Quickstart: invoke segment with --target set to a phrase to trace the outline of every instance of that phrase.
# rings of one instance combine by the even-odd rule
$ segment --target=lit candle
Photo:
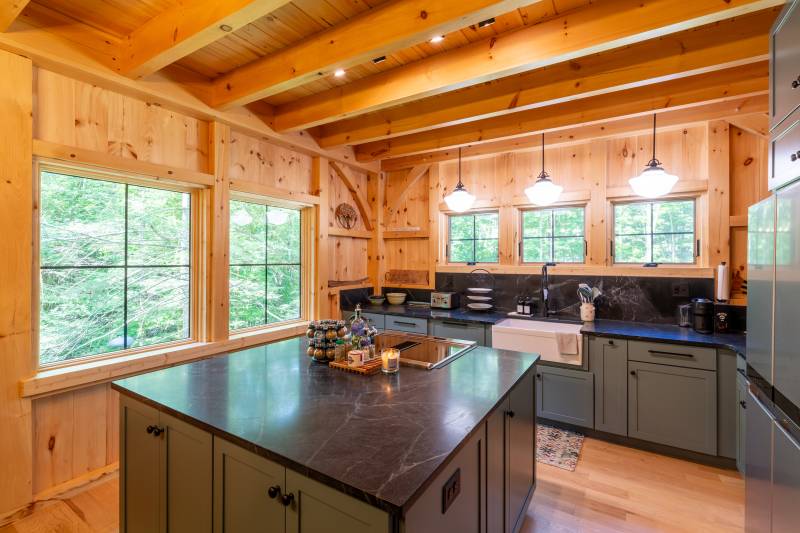
[[[400,351],[395,348],[388,348],[381,351],[382,366],[382,372],[389,374],[396,373],[399,369],[399,365]]]

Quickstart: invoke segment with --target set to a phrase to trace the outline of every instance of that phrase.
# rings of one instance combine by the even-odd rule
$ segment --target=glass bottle
[[[361,308],[360,304],[357,304],[355,310],[353,319],[350,324],[350,329],[354,337],[361,337],[364,333],[364,331],[367,325],[365,320],[361,317]]]

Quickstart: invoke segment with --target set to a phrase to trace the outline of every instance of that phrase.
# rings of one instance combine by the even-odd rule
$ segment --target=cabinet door
[[[535,472],[535,431],[536,433],[534,394],[534,372],[529,372],[511,391],[509,395],[509,412],[507,418],[507,435],[508,445],[507,466],[508,488],[507,492],[508,516],[507,522],[509,531],[518,531],[522,521],[525,517],[529,498],[534,488]]]
[[[737,445],[736,456],[737,468],[741,474],[745,474],[746,464],[746,421],[748,404],[747,403],[747,381],[744,375],[737,371],[737,392],[736,396],[737,404],[737,416],[736,423]]]
[[[286,493],[293,499],[286,509],[286,532],[291,533],[323,533],[336,532],[359,533],[389,533],[389,515],[383,511],[288,469],[286,469]]]
[[[159,425],[159,415],[158,410],[121,395],[120,400],[120,528],[123,533],[150,533],[162,531],[159,518],[161,493],[162,488],[159,455],[160,439],[154,435],[153,429]]]
[[[787,9],[778,23],[774,26],[771,41],[771,60],[770,64],[771,74],[771,127],[779,123],[800,104],[800,88],[798,84],[800,80],[800,3],[796,3]]]
[[[627,350],[627,341],[623,340],[592,337],[589,341],[589,359],[590,369],[594,375],[594,405],[595,413],[594,422],[596,430],[627,436],[628,409]]]
[[[772,532],[796,531],[800,522],[800,469],[800,444],[796,435],[790,434],[789,422],[776,423],[774,445],[772,520]]]
[[[484,325],[480,324],[447,320],[435,320],[431,322],[433,335],[438,337],[471,341],[475,342],[482,346],[486,346],[485,338]]]
[[[506,455],[505,446],[505,427],[506,413],[509,409],[509,402],[506,397],[487,420],[486,481],[486,533],[502,533],[506,531],[506,511],[504,495],[505,491],[505,459]]]
[[[212,533],[212,477],[213,465],[212,438],[210,434],[196,427],[161,412],[160,423],[164,430],[161,436],[161,461],[165,474],[165,494],[162,523],[166,523],[168,533]]]
[[[285,468],[275,463],[219,438],[214,438],[214,533],[283,533],[285,529],[285,509],[281,502],[280,497],[285,487]]]
[[[717,393],[716,372],[696,369],[629,361],[629,417],[628,428],[629,436],[635,438],[708,454],[715,455],[717,450]]]
[[[559,421],[579,426],[592,428],[594,424],[593,385],[593,373],[540,365],[536,369],[537,374],[536,395],[536,413],[538,417]]]
[[[749,533],[768,533],[772,531],[771,522],[771,490],[773,433],[774,427],[773,419],[768,411],[752,392],[748,391],[747,405],[746,450],[746,481],[745,485],[746,495],[745,530]]]

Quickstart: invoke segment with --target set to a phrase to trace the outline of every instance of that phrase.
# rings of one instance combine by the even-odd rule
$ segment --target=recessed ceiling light
[[[383,62],[386,61],[386,56],[381,56],[379,57],[375,58],[371,61],[375,64],[378,64]]]
[[[232,26],[225,24],[223,24],[219,26],[219,29],[225,32],[231,32],[233,28],[232,27]]]
[[[344,69],[340,68],[334,72],[335,77],[341,77],[345,76],[346,72]]]
[[[432,37],[429,42],[432,43],[438,43],[443,41],[444,40],[444,36],[442,35],[437,35],[433,37]]]
[[[495,23],[495,18],[491,18],[487,19],[478,23],[478,28],[483,28],[491,25]]]

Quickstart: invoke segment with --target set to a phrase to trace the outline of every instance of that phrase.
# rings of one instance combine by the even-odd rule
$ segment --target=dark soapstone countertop
[[[416,318],[433,319],[445,319],[458,320],[470,322],[488,324],[492,325],[510,316],[505,312],[489,311],[488,312],[472,311],[465,309],[455,309],[449,310],[419,306],[399,305],[391,305],[385,304],[380,306],[368,304],[362,306],[362,312],[367,313],[403,316]],[[342,308],[343,318],[353,313],[354,308]]]
[[[742,333],[715,333],[707,334],[699,333],[690,328],[674,325],[642,323],[610,320],[598,320],[592,323],[585,323],[581,331],[583,334],[599,336],[625,338],[635,340],[671,342],[675,343],[726,349],[731,350],[744,356],[746,352],[746,335]]]
[[[366,377],[341,371],[313,362],[305,353],[306,342],[298,337],[281,342],[265,345],[115,381],[112,387],[294,470],[390,512],[406,510],[444,464],[536,362],[538,355],[477,347],[440,369],[424,370],[404,366],[394,377],[381,374]]]

